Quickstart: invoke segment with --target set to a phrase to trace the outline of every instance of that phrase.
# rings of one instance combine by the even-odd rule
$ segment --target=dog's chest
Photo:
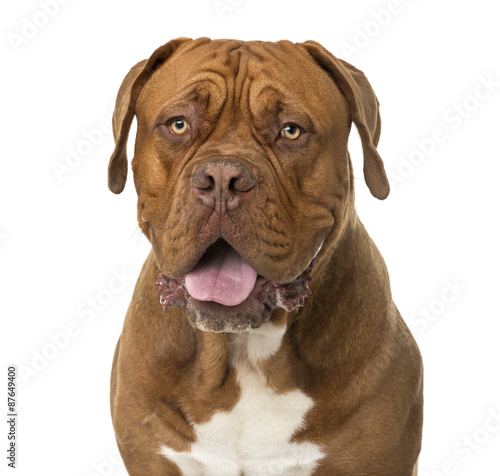
[[[240,399],[230,412],[218,412],[206,423],[194,426],[197,438],[189,453],[179,453],[165,446],[160,450],[162,454],[176,463],[186,476],[226,476],[309,475],[323,455],[318,447],[312,443],[298,443],[290,441],[291,437],[303,424],[305,414],[315,405],[311,398],[298,389],[285,393],[278,393],[266,386],[265,377],[255,365],[258,361],[268,357],[278,350],[283,334],[283,329],[278,329],[271,324],[265,324],[258,332],[252,331],[240,335],[233,344],[233,364],[237,370],[238,381],[241,389]]]

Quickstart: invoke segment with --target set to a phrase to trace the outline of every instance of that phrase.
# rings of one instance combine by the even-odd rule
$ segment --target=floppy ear
[[[140,92],[152,75],[174,52],[183,43],[190,40],[185,37],[170,41],[156,50],[148,60],[144,60],[133,67],[124,79],[118,93],[112,120],[115,143],[115,148],[110,160],[108,168],[108,186],[112,192],[118,194],[122,192],[126,182],[128,166],[126,149],[129,132],[132,121],[135,114],[135,108]]]
[[[363,73],[348,63],[337,58],[318,43],[310,41],[301,44],[318,64],[323,69],[331,76],[345,97],[350,107],[352,119],[358,130],[362,143],[364,162],[363,168],[365,180],[372,195],[381,200],[388,196],[390,189],[389,183],[385,172],[383,163],[376,149],[380,137],[381,125],[379,110],[379,103],[371,86]]]

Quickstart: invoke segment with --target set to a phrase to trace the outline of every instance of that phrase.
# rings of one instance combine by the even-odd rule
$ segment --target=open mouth
[[[197,264],[185,277],[185,284],[187,292],[194,298],[201,301],[212,301],[227,306],[237,306],[247,299],[254,288],[258,276],[256,271],[247,263],[241,257],[226,241],[219,239],[207,250]]]
[[[183,277],[176,279],[168,277],[161,271],[155,284],[160,287],[157,293],[165,312],[169,307],[187,306],[191,322],[197,327],[218,332],[227,331],[228,325],[223,323],[230,318],[233,322],[229,327],[240,332],[243,328],[258,327],[268,320],[273,309],[281,308],[289,312],[298,310],[305,303],[305,298],[311,294],[307,283],[313,279],[310,274],[314,259],[309,265],[297,278],[287,282],[271,281],[260,275],[223,239],[219,239],[207,249],[193,269]]]

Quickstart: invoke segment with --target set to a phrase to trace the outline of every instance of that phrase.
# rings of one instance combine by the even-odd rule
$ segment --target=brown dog
[[[354,205],[354,179],[347,147],[352,121],[357,127],[363,144],[365,181],[374,196],[384,200],[390,189],[376,146],[380,135],[379,103],[363,73],[335,57],[317,43],[251,42],[203,39],[175,39],[156,50],[150,58],[133,67],[119,90],[113,122],[116,147],[109,165],[109,187],[116,194],[123,190],[127,174],[126,142],[134,114],[138,124],[133,169],[138,198],[138,224],[153,246],[140,274],[114,358],[111,385],[112,416],[118,444],[128,472],[134,476],[186,475],[229,476],[249,475],[404,476],[415,474],[422,430],[422,365],[418,348],[392,300],[386,265],[358,218]]]

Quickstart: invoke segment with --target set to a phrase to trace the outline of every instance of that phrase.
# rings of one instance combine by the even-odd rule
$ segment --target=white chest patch
[[[209,422],[199,425],[193,425],[198,439],[192,446],[190,453],[180,453],[166,446],[161,447],[160,453],[177,464],[185,476],[268,476],[272,475],[303,476],[310,475],[323,454],[314,443],[291,443],[290,438],[302,426],[305,414],[313,407],[312,399],[299,390],[278,394],[266,386],[264,377],[255,365],[258,361],[266,359],[279,349],[285,329],[276,327],[269,322],[259,328],[238,335],[232,346],[233,364],[236,368],[238,381],[241,388],[241,395],[238,402],[230,412],[216,412]]]

